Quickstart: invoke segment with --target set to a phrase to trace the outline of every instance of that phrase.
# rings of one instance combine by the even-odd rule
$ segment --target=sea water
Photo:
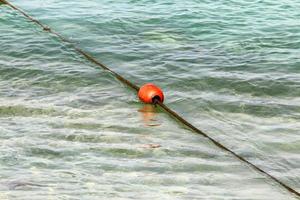
[[[2,4],[0,8],[0,199],[161,199],[297,199],[279,185],[218,148],[206,139],[194,133],[156,107],[140,103],[134,91],[125,86],[109,73],[94,65],[73,50],[71,45],[44,31],[15,10]],[[11,2],[65,37],[97,59],[139,86],[147,82],[152,82],[160,86],[165,92],[165,103],[197,127],[218,141],[296,190],[300,190],[300,1],[266,0],[246,1],[154,0],[81,0],[69,1],[47,0],[11,0]]]

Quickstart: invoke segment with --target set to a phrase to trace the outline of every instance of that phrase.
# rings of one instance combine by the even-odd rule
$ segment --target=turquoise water
[[[1,5],[0,12],[0,199],[180,199],[297,199],[275,183],[219,149],[202,137],[190,131],[157,108],[146,106],[139,102],[134,92],[123,85],[110,74],[88,62],[60,40],[41,29],[7,6]],[[203,131],[290,186],[300,192],[300,1],[201,1],[193,0],[186,2],[175,0],[156,1],[152,0],[133,1],[89,0],[64,1],[52,0],[12,0],[13,3],[66,37],[120,74],[139,85],[148,82],[156,82],[165,92],[167,104]]]

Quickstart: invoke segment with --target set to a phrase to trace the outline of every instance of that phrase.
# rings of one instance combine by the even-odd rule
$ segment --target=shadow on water
[[[48,187],[47,185],[39,184],[31,182],[21,181],[11,181],[13,182],[9,182],[8,185],[9,190],[27,190],[31,188],[38,187]]]

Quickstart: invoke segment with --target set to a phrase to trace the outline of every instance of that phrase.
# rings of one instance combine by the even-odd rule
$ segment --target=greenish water
[[[133,91],[124,86],[108,73],[90,63],[57,38],[48,34],[5,5],[1,5],[0,12],[0,199],[200,199],[296,199],[273,182],[219,149],[205,139],[188,130],[160,110],[140,103]],[[83,0],[69,1],[47,0],[12,0],[13,3],[66,37],[116,71],[139,85],[148,82],[154,82],[164,89],[167,104],[199,128],[296,190],[300,190],[300,1],[215,1],[143,0],[139,1]],[[151,144],[160,145],[160,148],[151,148]]]

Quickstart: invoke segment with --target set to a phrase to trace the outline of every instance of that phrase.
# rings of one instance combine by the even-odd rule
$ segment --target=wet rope
[[[155,105],[158,105],[164,110],[171,116],[176,119],[183,124],[188,127],[196,133],[201,135],[209,140],[218,147],[223,150],[229,153],[235,157],[242,162],[246,163],[246,164],[267,177],[271,179],[291,193],[300,198],[300,193],[275,177],[257,166],[236,153],[225,146],[208,135],[190,123],[175,112],[166,105],[159,101],[155,101]],[[105,65],[98,61],[92,56],[76,46],[73,42],[54,31],[37,20],[28,15],[24,11],[8,2],[7,0],[0,0],[1,2],[10,6],[10,7],[24,15],[26,18],[40,26],[43,30],[53,34],[60,38],[64,42],[68,43],[79,53],[84,56],[87,60],[108,71],[111,73],[119,80],[123,83],[138,92],[139,87],[112,70]]]

